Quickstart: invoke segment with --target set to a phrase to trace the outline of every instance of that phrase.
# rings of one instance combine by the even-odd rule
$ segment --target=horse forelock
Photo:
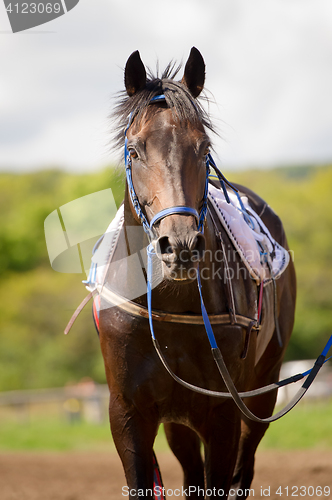
[[[149,69],[146,86],[144,89],[129,97],[125,91],[120,91],[117,95],[117,100],[111,119],[114,124],[113,129],[114,135],[112,149],[122,149],[124,142],[124,133],[131,115],[135,117],[135,122],[138,126],[141,119],[149,106],[155,109],[166,106],[172,110],[175,118],[181,123],[188,122],[196,127],[199,124],[214,133],[217,133],[206,110],[203,107],[200,101],[210,102],[206,94],[198,98],[194,98],[186,86],[182,83],[174,79],[181,68],[181,65],[176,66],[175,62],[170,62],[165,69],[160,78],[158,75],[158,67],[156,76]],[[156,102],[151,104],[151,100],[156,96],[163,94],[166,102]]]

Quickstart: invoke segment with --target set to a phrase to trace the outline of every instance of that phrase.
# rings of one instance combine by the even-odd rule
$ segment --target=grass
[[[43,420],[35,420],[29,423],[9,422],[2,423],[0,430],[0,451],[20,451],[24,450],[39,451],[74,451],[114,449],[113,443],[108,425],[104,424],[100,425],[94,425],[83,422],[79,422],[71,424],[60,420],[47,419]]]
[[[63,420],[49,419],[34,419],[29,422],[20,422],[6,421],[0,423],[0,452],[7,451],[115,451],[115,446],[112,439],[109,423],[95,424],[84,422],[78,422],[70,423]],[[155,448],[160,451],[167,449],[167,445],[165,435],[162,427],[161,427],[155,443]]]
[[[115,451],[108,422],[99,425],[83,422],[70,423],[64,420],[46,419],[39,419],[34,418],[28,422],[2,421],[0,425],[0,451]],[[261,444],[259,449],[277,449],[281,450],[302,449],[332,449],[332,402],[311,404],[302,403],[279,421],[271,424]],[[163,451],[169,449],[162,426],[155,442],[155,451]]]
[[[261,444],[261,449],[278,449],[282,450],[301,449],[328,449],[332,450],[332,400],[324,402],[308,403],[305,401],[301,403],[289,413],[279,420],[271,424]]]

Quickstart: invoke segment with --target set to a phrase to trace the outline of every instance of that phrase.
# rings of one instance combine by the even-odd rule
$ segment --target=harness
[[[246,211],[238,191],[223,175],[217,167],[210,153],[206,154],[206,175],[204,197],[199,215],[195,208],[184,206],[176,206],[164,209],[157,213],[149,223],[141,208],[132,180],[132,163],[128,148],[127,132],[135,117],[131,113],[125,133],[125,145],[124,152],[126,171],[126,176],[129,194],[132,205],[147,235],[149,242],[147,249],[147,299],[149,324],[152,340],[157,353],[162,363],[170,375],[178,382],[185,387],[201,394],[225,398],[232,398],[242,413],[251,420],[262,423],[272,422],[280,418],[291,410],[302,398],[312,383],[323,364],[327,361],[326,356],[332,344],[332,334],[322,353],[317,359],[313,368],[309,371],[264,387],[256,390],[239,393],[236,388],[229,373],[215,338],[209,317],[206,310],[203,297],[199,268],[197,270],[197,282],[201,305],[202,317],[214,360],[228,391],[227,393],[207,390],[188,383],[177,376],[170,368],[162,352],[154,331],[152,305],[152,293],[153,259],[155,252],[152,242],[155,237],[154,225],[169,215],[179,214],[195,216],[198,226],[198,230],[203,234],[207,210],[208,182],[211,167],[214,169],[222,187],[226,201],[230,203],[225,183],[236,193],[239,200],[243,216],[249,225],[252,224],[250,216]],[[302,379],[308,375],[307,379],[292,400],[274,416],[262,419],[253,414],[241,399],[266,393]],[[165,101],[165,96],[161,94],[152,98],[150,102]],[[277,326],[278,339],[280,345],[281,337]],[[258,325],[251,324],[251,328]],[[276,314],[275,319],[277,325]]]
[[[88,295],[78,307],[67,326],[64,334],[67,334],[78,315],[89,300],[99,292],[109,302],[130,314],[148,319],[153,344],[164,367],[176,382],[189,389],[201,394],[221,398],[232,398],[242,413],[251,420],[261,423],[269,423],[279,419],[291,410],[302,398],[314,380],[324,363],[331,359],[326,357],[332,345],[332,334],[321,354],[318,357],[312,369],[258,389],[239,393],[236,388],[229,373],[214,335],[212,324],[227,324],[236,325],[247,328],[245,347],[241,358],[245,358],[249,343],[249,339],[252,329],[259,329],[259,325],[262,306],[263,290],[263,282],[260,286],[257,321],[235,313],[235,309],[230,308],[230,314],[208,315],[205,306],[202,291],[199,266],[197,270],[197,283],[200,299],[202,316],[167,313],[160,311],[152,310],[152,292],[153,258],[156,253],[152,243],[156,237],[155,225],[167,216],[176,214],[194,216],[197,223],[198,231],[203,232],[208,209],[208,184],[211,167],[214,170],[223,190],[226,201],[231,203],[226,188],[227,184],[237,195],[243,216],[248,224],[252,224],[250,216],[246,210],[237,189],[227,180],[217,167],[210,153],[206,154],[206,174],[205,187],[200,214],[195,208],[184,206],[176,206],[164,209],[157,213],[149,223],[140,205],[132,180],[132,163],[128,148],[127,132],[133,121],[135,115],[131,113],[125,132],[125,143],[124,152],[127,182],[130,201],[149,241],[147,249],[147,308],[125,299],[105,288],[99,287]],[[171,369],[161,349],[154,332],[153,321],[172,322],[199,325],[204,325],[210,345],[213,358],[224,382],[228,392],[213,391],[196,386],[185,381],[176,375]],[[281,410],[273,416],[262,419],[253,414],[241,399],[261,395],[298,381],[307,377],[302,386],[290,402]],[[278,341],[282,346],[275,306],[274,316]],[[165,101],[165,96],[161,94],[152,98],[151,102]],[[267,259],[267,266],[269,264],[265,249],[262,248],[261,255]],[[276,284],[272,279],[274,288],[274,300],[276,303]],[[215,227],[216,235],[220,234],[217,229],[213,216],[211,216]]]

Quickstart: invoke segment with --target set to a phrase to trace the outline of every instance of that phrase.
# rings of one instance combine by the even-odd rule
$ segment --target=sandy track
[[[125,482],[120,461],[115,453],[1,453],[0,458],[0,500],[118,500],[129,497],[122,496],[122,488]],[[308,498],[328,498],[332,500],[332,452],[307,451],[285,452],[270,452],[258,452],[255,480],[252,486],[255,498],[267,498],[278,500],[287,498],[287,485],[288,487],[288,497]],[[182,481],[181,470],[175,458],[169,453],[159,453],[158,458],[163,477],[165,488],[172,490],[167,498],[177,498],[175,488],[181,488]],[[331,495],[320,495],[320,490],[315,487],[331,486]],[[282,496],[275,493],[281,487]],[[260,492],[262,487],[265,494]]]

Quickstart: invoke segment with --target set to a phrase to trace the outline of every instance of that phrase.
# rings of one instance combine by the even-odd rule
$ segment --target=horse
[[[120,296],[132,299],[125,302],[104,303],[99,313],[99,336],[110,395],[109,414],[111,430],[116,448],[123,465],[127,483],[126,495],[130,498],[151,498],[153,493],[154,442],[159,426],[163,423],[168,444],[182,467],[184,494],[194,499],[232,495],[235,499],[249,496],[254,472],[255,451],[267,428],[276,403],[276,390],[243,400],[246,406],[258,419],[250,420],[228,397],[212,397],[213,393],[225,394],[226,386],[212,357],[202,318],[202,295],[206,314],[210,317],[215,340],[236,390],[243,394],[278,381],[280,368],[293,327],[296,295],[296,278],[292,259],[278,280],[271,280],[261,289],[248,273],[223,226],[215,216],[206,195],[207,183],[218,183],[208,178],[206,158],[210,158],[212,123],[199,98],[205,84],[205,64],[201,53],[193,46],[186,64],[181,82],[175,79],[179,69],[170,63],[160,78],[147,73],[138,51],[133,52],[127,61],[124,73],[125,90],[115,110],[117,125],[116,145],[125,146],[128,175],[124,196],[122,242],[115,246],[111,260],[116,263],[106,273],[105,283],[110,283]],[[247,197],[251,209],[259,215],[275,241],[288,250],[287,239],[280,219],[262,198],[246,187],[234,186],[236,190]],[[140,271],[146,277],[144,250],[150,244],[153,248],[155,265],[162,274],[148,293],[137,286],[137,268],[131,263],[138,258]],[[151,341],[149,317],[153,326],[156,342]],[[261,309],[259,326],[256,312],[261,297]],[[203,388],[201,392],[191,390],[190,386]],[[222,260],[214,257],[222,251]]]

